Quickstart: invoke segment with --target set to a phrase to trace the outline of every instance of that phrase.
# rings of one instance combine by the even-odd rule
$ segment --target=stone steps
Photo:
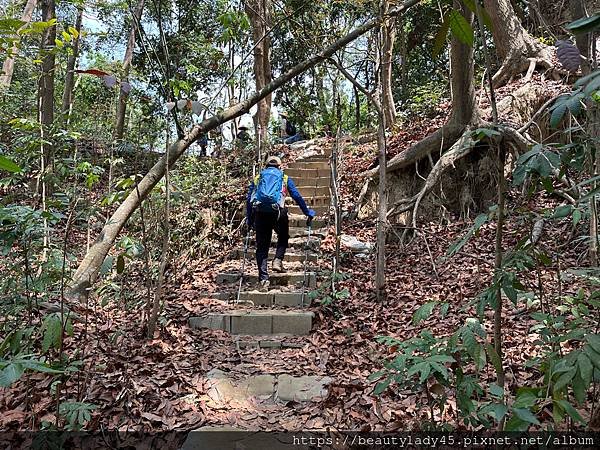
[[[292,227],[290,226],[289,230],[289,234],[290,238],[304,237],[308,235],[308,229],[306,226],[300,227]],[[311,236],[325,237],[327,233],[327,230],[323,228],[315,229],[313,228],[311,232]],[[272,242],[277,240],[275,232],[272,238]]]
[[[292,177],[294,183],[301,193],[302,189],[306,187],[330,187],[330,177],[321,177],[311,176],[309,177],[302,177],[296,178]]]
[[[284,374],[277,375],[263,374],[247,376],[237,381],[227,373],[218,369],[214,369],[207,373],[204,382],[209,401],[228,403],[232,401],[245,401],[252,397],[257,397],[274,402],[281,401],[286,402],[290,401],[303,402],[324,398],[327,396],[327,387],[333,381],[330,377],[316,376],[305,376],[297,377]]]
[[[290,214],[288,215],[290,227],[306,227],[307,216],[302,215]],[[327,221],[322,219],[317,219],[312,220],[312,226],[313,230],[322,228],[327,225]]]
[[[274,286],[291,285],[302,284],[304,280],[304,272],[289,272],[285,273],[269,273],[270,286]],[[216,283],[221,284],[232,283],[239,282],[240,274],[238,271],[233,273],[219,273],[216,278]],[[306,288],[314,288],[316,285],[316,272],[306,272]],[[257,275],[244,275],[244,281],[251,283],[258,283],[258,279]]]
[[[318,217],[326,215],[329,215],[330,209],[330,205],[325,205],[327,206],[316,206],[309,208],[314,210]],[[294,204],[288,208],[288,210],[290,214],[299,215],[303,215],[303,213],[299,206],[298,206]]]
[[[284,262],[299,262],[303,263],[306,258],[306,253],[297,253],[288,251],[285,255]],[[244,253],[243,249],[237,249],[232,252],[231,257],[233,259],[239,259],[243,258]],[[315,253],[309,252],[308,257],[308,262],[317,262],[319,255]],[[248,259],[254,261],[256,257],[256,253],[255,249],[250,248],[247,255]],[[269,253],[269,259],[271,262],[274,258],[275,253],[272,248]]]
[[[267,310],[233,310],[222,312],[214,312],[202,317],[191,317],[189,321],[190,327],[196,329],[204,329],[221,330],[234,335],[295,335],[299,336],[308,335],[311,330],[314,313],[301,311]]]
[[[330,179],[331,175],[329,168],[322,169],[310,168],[290,168],[285,170],[285,174],[286,174],[295,181],[297,178],[298,180],[305,179],[310,179],[321,178]]]
[[[240,301],[250,302],[255,306],[259,306],[274,307],[278,306],[291,307],[306,307],[310,306],[312,302],[307,292],[306,291],[303,297],[302,292],[283,292],[277,291],[261,292],[257,290],[251,291],[242,291],[240,294]]]
[[[326,170],[330,173],[329,158],[325,159],[319,160],[314,160],[305,161],[307,160],[294,161],[288,164],[288,167],[283,171],[286,172],[291,169],[309,169]]]
[[[330,196],[330,189],[329,184],[326,186],[322,186],[318,187],[314,186],[303,186],[298,188],[301,194],[305,199],[310,198],[316,196]]]
[[[305,203],[311,207],[314,206],[327,206],[329,205],[331,201],[331,197],[327,194],[328,195],[319,196],[315,196],[309,197],[311,196],[304,197]],[[295,205],[295,201],[294,203],[292,199],[289,199],[287,203],[290,206]]]

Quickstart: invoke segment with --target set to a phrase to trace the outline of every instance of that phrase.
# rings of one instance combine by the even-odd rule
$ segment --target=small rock
[[[342,234],[340,238],[341,245],[346,248],[353,252],[360,253],[365,253],[371,252],[374,246],[372,243],[367,243],[360,241],[355,237],[350,235]]]

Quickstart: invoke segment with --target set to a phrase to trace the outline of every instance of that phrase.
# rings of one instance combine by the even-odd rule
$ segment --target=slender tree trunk
[[[256,88],[257,92],[261,90],[272,81],[271,65],[270,60],[271,43],[268,33],[272,25],[272,15],[271,0],[246,0],[245,9],[251,23],[254,43],[254,72]],[[257,113],[254,119],[258,135],[257,140],[263,146],[267,142],[268,128],[270,118],[272,99],[270,94],[257,103]],[[261,147],[261,153],[264,154]]]
[[[382,100],[382,106],[385,117],[386,127],[391,128],[394,126],[396,119],[396,109],[393,94],[392,78],[393,60],[393,52],[396,34],[396,27],[393,20],[386,20],[385,24],[382,28],[382,43],[381,78]]]
[[[501,67],[493,77],[494,85],[501,85],[517,75],[531,68],[531,71],[537,63],[548,68],[552,66],[551,62],[551,54],[549,48],[532,37],[522,25],[512,6],[510,0],[484,0],[485,9],[489,15],[492,23],[492,32],[498,56],[503,62]]]
[[[84,11],[83,6],[79,6],[75,25],[75,29],[79,35],[73,40],[72,53],[67,60],[67,72],[66,72],[61,111],[62,112],[65,123],[68,123],[73,99],[73,95],[75,76],[74,72],[79,52],[81,34],[82,20]]]
[[[56,34],[56,26],[51,26],[46,29],[42,35],[41,50],[43,54],[42,71],[39,81],[38,87],[39,93],[39,118],[40,124],[46,134],[53,125],[54,117],[55,67],[55,56],[52,50],[55,46]],[[48,22],[56,17],[54,0],[42,0],[41,4],[42,10],[42,20]],[[45,143],[50,139],[46,138],[42,144],[43,151],[44,165],[46,170],[51,170],[52,162],[52,150],[51,145]]]
[[[298,64],[254,94],[245,100],[203,121],[192,129],[189,133],[171,145],[168,158],[162,156],[119,206],[106,223],[93,246],[89,249],[74,275],[69,290],[69,296],[85,295],[86,292],[96,280],[100,267],[118,235],[130,217],[144,199],[165,174],[167,163],[171,168],[185,151],[200,135],[216,128],[226,122],[236,118],[248,112],[250,108],[279,88],[317,64],[328,59],[337,51],[379,25],[380,21],[378,17],[366,22],[308,59]],[[409,0],[390,11],[390,15],[397,15],[402,13],[419,2],[419,0]]]
[[[355,107],[355,128],[356,132],[360,132],[361,122],[361,104],[359,92],[356,86],[353,86],[354,95]]]
[[[12,81],[12,77],[14,72],[15,59],[18,53],[18,47],[14,45],[11,50],[11,55],[7,57],[3,64],[2,73],[0,76],[0,87],[2,86],[9,87]],[[30,23],[32,18],[33,13],[37,5],[38,0],[28,0],[25,6],[21,19],[26,25]]]
[[[136,42],[136,29],[141,20],[144,6],[144,0],[138,0],[135,10],[129,35],[125,55],[123,61],[123,72],[122,80],[127,82],[130,71]],[[117,141],[123,138],[128,97],[129,93],[120,88],[119,98],[117,108],[117,114],[114,137]]]

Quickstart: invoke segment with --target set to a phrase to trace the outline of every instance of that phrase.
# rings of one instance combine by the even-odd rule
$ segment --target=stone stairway
[[[189,324],[192,328],[220,330],[231,335],[238,348],[252,348],[259,352],[272,351],[299,346],[298,340],[309,335],[313,326],[314,313],[310,310],[311,302],[308,293],[317,286],[320,256],[318,250],[320,239],[324,234],[329,217],[330,199],[330,172],[328,155],[322,154],[290,162],[284,170],[294,182],[309,206],[317,212],[317,217],[313,220],[312,235],[307,242],[306,218],[296,205],[289,206],[290,217],[290,247],[283,262],[288,272],[279,274],[271,270],[272,251],[269,257],[269,271],[271,287],[267,293],[256,290],[258,283],[253,239],[247,255],[241,294],[237,303],[237,290],[240,278],[239,270],[244,254],[242,249],[235,250],[231,255],[238,267],[236,271],[218,273],[215,280],[220,290],[212,297],[228,301],[227,307],[214,311],[209,311],[203,316],[190,318]],[[328,377],[307,375],[303,376],[265,373],[242,377],[213,368],[205,377],[208,396],[215,402],[225,404],[259,401],[271,404],[312,401],[327,396],[327,386],[332,380]],[[286,338],[294,337],[293,344],[287,344]],[[275,234],[272,243],[273,248],[277,239]],[[304,270],[305,260],[307,265],[306,274]]]

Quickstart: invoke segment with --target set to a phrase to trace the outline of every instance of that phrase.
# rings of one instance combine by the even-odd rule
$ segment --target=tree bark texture
[[[253,38],[255,46],[253,51],[254,61],[253,65],[255,78],[256,91],[260,91],[272,81],[272,76],[270,58],[271,44],[268,32],[272,26],[272,13],[271,0],[246,0],[245,5],[245,9],[251,23]],[[258,139],[262,146],[267,140],[272,100],[271,93],[264,98],[260,100],[257,105],[257,113],[254,119],[255,125],[259,134]]]
[[[144,6],[144,0],[139,0],[134,11],[134,17],[132,18],[132,22],[125,53],[123,61],[123,72],[122,81],[127,81],[130,71],[133,58],[133,54],[136,43],[136,29],[141,20]],[[124,91],[123,89],[120,89],[117,110],[117,114],[114,137],[118,140],[122,139],[124,134],[126,112],[129,93]]]
[[[16,45],[11,48],[11,55],[7,57],[3,64],[2,73],[0,76],[0,86],[9,87],[12,81],[12,77],[14,72],[15,60],[18,53],[18,48]],[[39,0],[28,0],[23,11],[21,19],[25,24],[25,25],[30,23],[35,9]]]
[[[447,150],[462,134],[467,125],[476,120],[478,115],[475,105],[475,100],[473,80],[474,67],[473,60],[473,48],[460,42],[457,38],[453,37],[450,45],[451,62],[452,111],[449,120],[444,126],[403,152],[390,159],[387,163],[387,173],[398,171],[411,165],[435,151]],[[459,10],[470,24],[473,22],[473,13],[460,2],[454,1],[454,7]],[[375,168],[365,173],[370,177],[377,177],[379,168]]]
[[[484,0],[484,6],[492,22],[492,33],[498,56],[502,61],[502,66],[494,76],[493,81],[495,86],[503,84],[515,76],[527,70],[533,64],[538,64],[551,68],[551,57],[549,48],[532,37],[522,25],[511,4],[510,0]]]
[[[298,64],[274,80],[245,100],[217,114],[206,119],[196,126],[182,138],[178,139],[170,148],[168,161],[166,155],[162,156],[120,205],[104,226],[95,242],[89,249],[73,277],[69,290],[71,296],[83,294],[96,280],[100,267],[118,235],[130,217],[164,175],[167,166],[172,167],[190,145],[197,140],[198,136],[216,128],[226,122],[236,118],[248,112],[250,108],[282,86],[315,65],[329,58],[337,51],[379,25],[381,19],[377,17],[363,24],[325,48],[310,58]],[[398,15],[417,3],[421,0],[408,0],[401,5],[390,10],[390,15]]]
[[[394,20],[387,19],[382,28],[382,44],[381,77],[382,99],[382,107],[385,118],[385,124],[387,128],[392,128],[396,120],[396,109],[393,94],[392,72],[393,66],[393,52],[396,34],[396,26]]]

